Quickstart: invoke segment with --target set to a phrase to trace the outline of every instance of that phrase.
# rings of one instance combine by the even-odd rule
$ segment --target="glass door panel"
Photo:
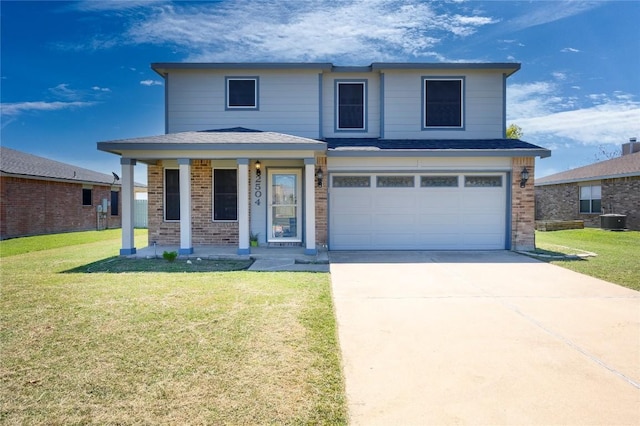
[[[270,228],[269,233],[269,241],[301,241],[299,222],[300,224],[300,210],[299,201],[301,189],[301,171],[292,171],[274,170],[269,172],[270,180],[270,207],[268,211]]]

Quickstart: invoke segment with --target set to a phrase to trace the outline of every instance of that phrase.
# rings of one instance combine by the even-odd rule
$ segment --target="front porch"
[[[142,255],[146,257],[154,245],[173,246],[180,256],[197,257],[196,247],[207,247],[206,252],[214,251],[213,255],[230,254],[245,256],[259,254],[265,245],[297,245],[304,255],[315,256],[318,252],[316,241],[316,181],[317,160],[326,152],[326,144],[319,141],[271,132],[264,132],[236,128],[207,131],[187,132],[151,137],[98,143],[99,149],[121,155],[122,177],[122,242],[121,255],[128,256],[138,254],[133,239],[133,170],[138,160],[148,165],[149,209],[149,247]],[[260,236],[260,248],[251,247],[250,242],[256,234]]]

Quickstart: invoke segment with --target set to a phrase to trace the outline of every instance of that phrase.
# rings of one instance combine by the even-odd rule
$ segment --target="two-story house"
[[[368,66],[344,67],[326,63],[154,63],[151,68],[165,79],[165,135],[97,143],[98,149],[121,155],[123,195],[123,225],[122,254],[135,253],[131,221],[132,209],[133,168],[137,161],[148,164],[149,240],[163,245],[179,244],[181,254],[193,253],[201,245],[235,245],[239,253],[250,253],[250,234],[257,234],[261,245],[302,245],[306,253],[315,254],[317,245],[326,244],[330,250],[416,250],[531,249],[534,245],[534,159],[551,155],[548,150],[523,141],[506,139],[506,79],[521,68],[517,63],[374,63]]]

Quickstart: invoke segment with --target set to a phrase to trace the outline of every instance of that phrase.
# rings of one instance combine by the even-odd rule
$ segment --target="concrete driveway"
[[[333,295],[337,317],[351,425],[530,424],[584,424],[640,425],[640,293],[510,252],[490,252],[330,252],[330,266]]]

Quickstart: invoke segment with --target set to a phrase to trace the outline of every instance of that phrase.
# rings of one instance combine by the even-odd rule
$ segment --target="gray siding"
[[[173,70],[168,78],[167,121],[167,133],[238,127],[244,127],[258,130],[279,132],[312,138],[318,138],[319,107],[318,71],[225,70],[197,70],[191,71]],[[225,79],[229,76],[250,76],[259,78],[258,110],[226,110],[225,87]]]
[[[501,73],[480,71],[473,71],[456,70],[452,72],[446,72],[442,70],[417,70],[415,71],[386,71],[384,77],[385,96],[384,115],[384,137],[388,139],[449,139],[502,138],[504,133],[503,124],[503,78]],[[464,129],[430,130],[422,130],[422,77],[444,77],[464,77],[465,84],[464,115]]]

